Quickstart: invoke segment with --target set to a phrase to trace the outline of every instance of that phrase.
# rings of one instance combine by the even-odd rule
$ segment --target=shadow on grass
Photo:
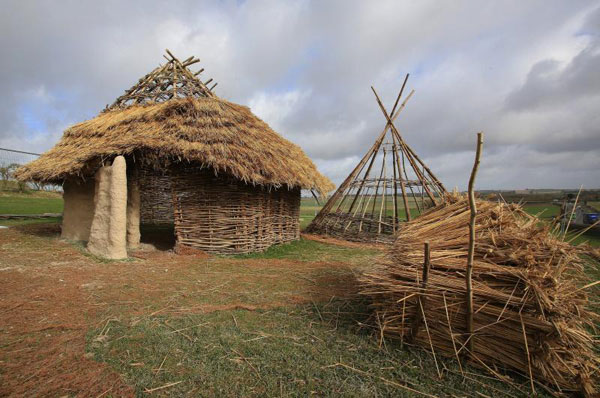
[[[13,221],[20,221],[13,223],[10,227],[26,235],[47,238],[56,238],[60,236],[62,218],[52,218],[48,219],[37,219],[15,220]]]
[[[431,355],[421,350],[408,350],[393,342],[379,342],[369,329],[358,327],[368,316],[366,302],[359,300],[333,300],[327,302],[255,311],[233,310],[177,317],[157,316],[130,322],[112,322],[108,331],[104,327],[88,332],[88,349],[96,360],[107,363],[124,377],[135,389],[138,396],[144,396],[144,390],[170,385],[153,393],[157,396],[223,396],[228,397],[287,396],[416,397],[422,393],[440,396],[472,396],[476,390],[487,396],[513,397],[530,395],[525,386],[520,391],[471,369],[468,377],[463,379],[454,361],[437,358],[437,364]],[[441,380],[436,371],[438,367],[444,371]]]
[[[299,240],[275,245],[262,252],[256,253],[236,255],[231,257],[241,259],[286,259],[310,262],[323,261],[333,261],[346,262],[355,264],[368,257],[373,257],[381,253],[375,249],[353,248],[345,247],[313,241],[308,239],[300,238]]]

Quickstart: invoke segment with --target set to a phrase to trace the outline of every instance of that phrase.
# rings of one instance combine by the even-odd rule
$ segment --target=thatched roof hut
[[[136,182],[134,189],[141,193],[142,221],[151,221],[156,209],[163,209],[162,221],[174,221],[178,243],[195,247],[211,252],[247,252],[261,250],[274,243],[298,238],[300,189],[314,190],[325,195],[334,185],[318,172],[314,164],[299,147],[280,136],[246,107],[220,99],[187,68],[198,60],[190,58],[182,62],[169,53],[168,63],[153,70],[98,116],[67,129],[58,144],[35,161],[20,168],[16,174],[19,179],[50,183],[65,184],[65,220],[69,219],[69,190],[98,194],[98,187],[88,187],[101,168],[111,164],[117,156],[125,157],[128,183]]]
[[[78,124],[66,130],[59,143],[36,160],[18,169],[19,179],[58,183],[74,176],[84,177],[94,172],[98,165],[118,154],[125,155],[144,152],[146,162],[154,163],[161,167],[174,162],[194,163],[211,168],[218,173],[227,173],[249,184],[276,187],[284,186],[316,190],[324,194],[333,188],[331,182],[319,173],[313,163],[299,147],[280,136],[246,107],[217,98],[182,98],[151,105],[133,105],[125,109],[109,110],[90,120]]]

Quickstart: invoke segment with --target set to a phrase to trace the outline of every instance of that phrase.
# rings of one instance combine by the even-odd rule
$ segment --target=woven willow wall
[[[300,234],[299,220],[300,204],[300,188],[295,188],[290,190],[285,187],[277,189],[270,189],[249,185],[221,174],[217,178],[210,168],[187,168],[172,171],[171,179],[174,195],[175,231],[178,245],[191,246],[207,252],[216,254],[247,253],[261,251],[274,244],[298,239]]]
[[[171,181],[169,176],[156,171],[148,167],[140,167],[138,174],[138,179],[140,187],[141,206],[140,215],[142,224],[173,224],[174,220],[173,216],[174,212],[171,190]]]

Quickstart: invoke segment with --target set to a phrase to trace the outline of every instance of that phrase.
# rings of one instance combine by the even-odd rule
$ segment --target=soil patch
[[[0,231],[0,277],[3,282],[0,287],[0,396],[98,396],[102,394],[122,397],[133,396],[133,391],[116,372],[86,356],[86,332],[109,325],[112,318],[131,324],[150,317],[169,314],[176,316],[217,311],[240,309],[251,311],[298,304],[330,300],[335,297],[347,297],[356,294],[354,271],[342,261],[307,262],[290,259],[241,259],[214,257],[200,253],[177,255],[171,251],[149,250],[135,252],[136,257],[125,261],[104,261],[89,255],[82,247],[59,240],[60,227],[54,224],[33,224]]]

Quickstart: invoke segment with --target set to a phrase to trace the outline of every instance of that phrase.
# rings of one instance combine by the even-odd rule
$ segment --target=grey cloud
[[[206,75],[220,82],[216,92],[226,99],[254,106],[257,113],[286,137],[302,146],[324,172],[340,183],[386,123],[369,88],[373,84],[388,107],[392,104],[406,72],[412,72],[409,87],[417,91],[396,123],[407,141],[448,184],[464,187],[470,166],[475,132],[485,130],[488,170],[482,170],[480,184],[492,187],[551,185],[555,186],[578,185],[596,173],[597,165],[590,161],[579,162],[583,167],[567,171],[571,163],[600,156],[597,113],[600,88],[598,78],[598,24],[600,13],[590,1],[546,1],[487,3],[460,1],[451,3],[379,1],[376,6],[364,1],[171,1],[169,2],[5,1],[0,19],[0,40],[3,95],[0,100],[0,145],[32,150],[48,150],[66,126],[93,116],[159,63],[166,46],[182,57],[198,55]],[[588,45],[569,59],[556,59],[555,47],[567,46],[575,35],[589,37]],[[48,131],[36,132],[23,118],[23,107],[33,105],[32,113]],[[29,95],[43,88],[53,97],[44,104]],[[545,160],[533,165],[531,158]]]
[[[523,85],[511,93],[506,99],[506,109],[514,111],[532,111],[545,107],[560,106],[589,97],[595,97],[600,96],[600,45],[600,7],[590,13],[581,28],[580,35],[589,38],[589,42],[566,66],[554,59],[545,59],[534,64],[529,72]]]
[[[583,50],[562,70],[560,63],[551,59],[540,61],[532,67],[523,86],[508,96],[506,101],[507,109],[514,111],[528,111],[538,109],[542,107],[563,106],[566,101],[573,101],[581,98],[600,95],[600,48],[600,39],[599,43],[595,41]]]

